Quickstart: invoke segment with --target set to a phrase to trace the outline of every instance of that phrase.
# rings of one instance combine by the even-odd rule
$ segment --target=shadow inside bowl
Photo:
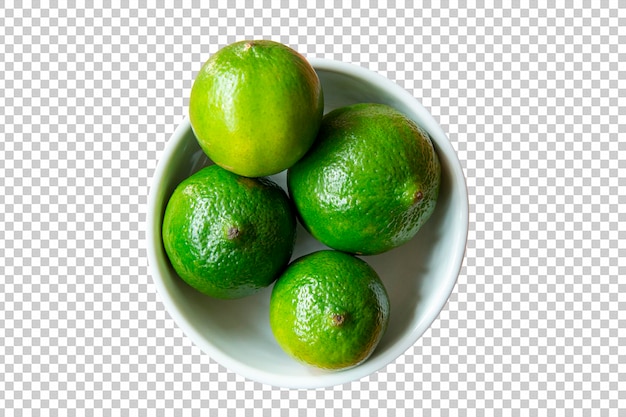
[[[381,355],[404,339],[408,342],[415,339],[415,332],[422,333],[430,324],[428,310],[442,307],[432,302],[439,299],[432,294],[440,288],[438,277],[446,277],[449,261],[445,254],[445,245],[441,241],[451,238],[443,232],[448,229],[449,214],[454,208],[454,196],[451,191],[450,174],[446,161],[442,159],[442,173],[439,196],[435,210],[430,218],[413,238],[405,244],[388,252],[378,255],[361,257],[373,267],[380,276],[387,289],[391,305],[389,326],[374,355]]]

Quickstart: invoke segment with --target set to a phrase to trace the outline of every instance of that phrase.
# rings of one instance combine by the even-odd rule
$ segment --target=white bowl
[[[363,257],[380,275],[389,293],[391,308],[389,327],[374,354],[364,363],[354,368],[337,372],[320,371],[300,364],[285,354],[273,338],[269,323],[269,300],[272,286],[251,297],[235,300],[219,300],[207,297],[192,289],[179,278],[170,265],[162,244],[161,228],[164,209],[173,190],[180,181],[210,162],[198,146],[187,119],[176,129],[168,143],[156,170],[149,196],[147,240],[149,261],[154,282],[168,311],[178,325],[193,342],[212,358],[230,370],[254,381],[287,388],[315,388],[332,386],[360,379],[383,368],[411,348],[440,313],[455,285],[465,252],[468,228],[468,203],[465,179],[458,159],[444,132],[423,106],[407,92],[391,81],[375,73],[355,65],[322,59],[310,59],[319,76],[324,90],[326,112],[341,106],[362,102],[388,103],[421,125],[431,136],[442,165],[442,179],[439,199],[434,214],[409,243],[381,255]],[[299,225],[293,258],[324,248]],[[286,188],[286,176],[284,172],[270,177]]]

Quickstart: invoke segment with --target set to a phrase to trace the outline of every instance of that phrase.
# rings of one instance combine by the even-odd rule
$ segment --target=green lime
[[[252,294],[274,282],[290,260],[295,241],[295,216],[290,202],[284,190],[268,179],[242,177],[225,170],[216,165],[211,165],[190,176],[178,185],[170,198],[165,211],[162,228],[164,247],[172,265],[180,277],[199,292],[218,298],[238,298]]]
[[[302,362],[315,367],[332,370],[346,369],[360,364],[370,356],[380,342],[388,324],[390,304],[386,290],[378,275],[366,262],[351,255],[336,251],[325,250],[306,255],[291,263],[275,283],[270,300],[270,325],[277,342],[289,355]]]
[[[233,43],[221,49],[209,58],[197,75],[190,94],[189,113],[191,125],[201,147],[215,163],[232,172],[249,177],[257,177],[271,175],[288,168],[304,155],[314,141],[323,115],[323,96],[321,84],[315,71],[302,55],[285,45],[267,40],[249,40]]]
[[[288,170],[288,188],[303,226],[317,239],[331,248],[351,253],[367,255],[382,253],[405,243],[413,237],[433,213],[438,197],[441,171],[439,159],[427,133],[405,115],[389,106],[381,104],[364,103],[336,109],[324,117],[316,142],[307,154]]]

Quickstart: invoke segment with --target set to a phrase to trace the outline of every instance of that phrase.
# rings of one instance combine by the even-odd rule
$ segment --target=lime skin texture
[[[209,58],[197,74],[190,93],[189,112],[190,122],[199,144],[209,158],[222,167],[243,176],[256,177],[272,175],[287,169],[305,154],[315,140],[323,114],[324,101],[322,87],[316,72],[302,55],[285,45],[270,40],[250,40],[237,42],[224,47]]]
[[[166,207],[162,228],[163,243],[170,262],[180,277],[192,287],[207,295],[224,299],[240,298],[252,294],[272,284],[289,262],[294,247],[296,234],[296,222],[294,210],[284,190],[269,179],[242,177],[225,170],[216,165],[210,165],[187,178],[176,187]]]
[[[288,170],[288,189],[302,224],[315,238],[331,248],[359,255],[370,255],[382,253],[404,244],[413,238],[433,213],[439,193],[441,169],[438,157],[428,134],[405,115],[385,104],[362,103],[337,109],[325,115],[316,141],[308,153]]]
[[[337,251],[323,250],[303,256],[292,262],[274,285],[270,301],[270,325],[277,342],[285,352],[297,360],[312,367],[336,371],[356,366],[368,359],[379,343],[388,325],[390,305],[386,289],[376,272],[364,261],[351,255]]]

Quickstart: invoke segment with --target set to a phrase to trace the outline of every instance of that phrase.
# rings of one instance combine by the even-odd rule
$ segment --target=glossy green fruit
[[[390,305],[386,290],[378,275],[366,262],[351,255],[336,251],[327,250],[313,253],[300,258],[290,264],[274,285],[270,301],[270,325],[277,342],[290,356],[310,366],[332,370],[348,369],[364,362],[377,347],[388,325]]]
[[[414,236],[434,211],[439,191],[441,171],[439,159],[427,133],[400,112],[387,105],[364,103],[336,109],[325,116],[315,143],[307,155],[288,170],[288,188],[304,227],[317,239],[331,248],[352,253],[366,255],[381,253],[404,244]]]
[[[249,177],[267,176],[287,169],[305,154],[315,139],[323,114],[323,93],[317,74],[305,58],[294,50],[282,44],[267,40],[252,40],[233,43],[219,50],[205,63],[197,75],[191,91],[189,106],[190,123],[202,149],[215,163],[232,172]]]
[[[295,242],[296,225],[295,214],[284,190],[268,179],[242,177],[225,170],[216,165],[212,165],[197,172],[179,184],[170,198],[165,211],[162,229],[164,247],[172,265],[180,277],[199,292],[218,298],[240,298],[254,293],[272,283],[283,270],[290,259]]]

